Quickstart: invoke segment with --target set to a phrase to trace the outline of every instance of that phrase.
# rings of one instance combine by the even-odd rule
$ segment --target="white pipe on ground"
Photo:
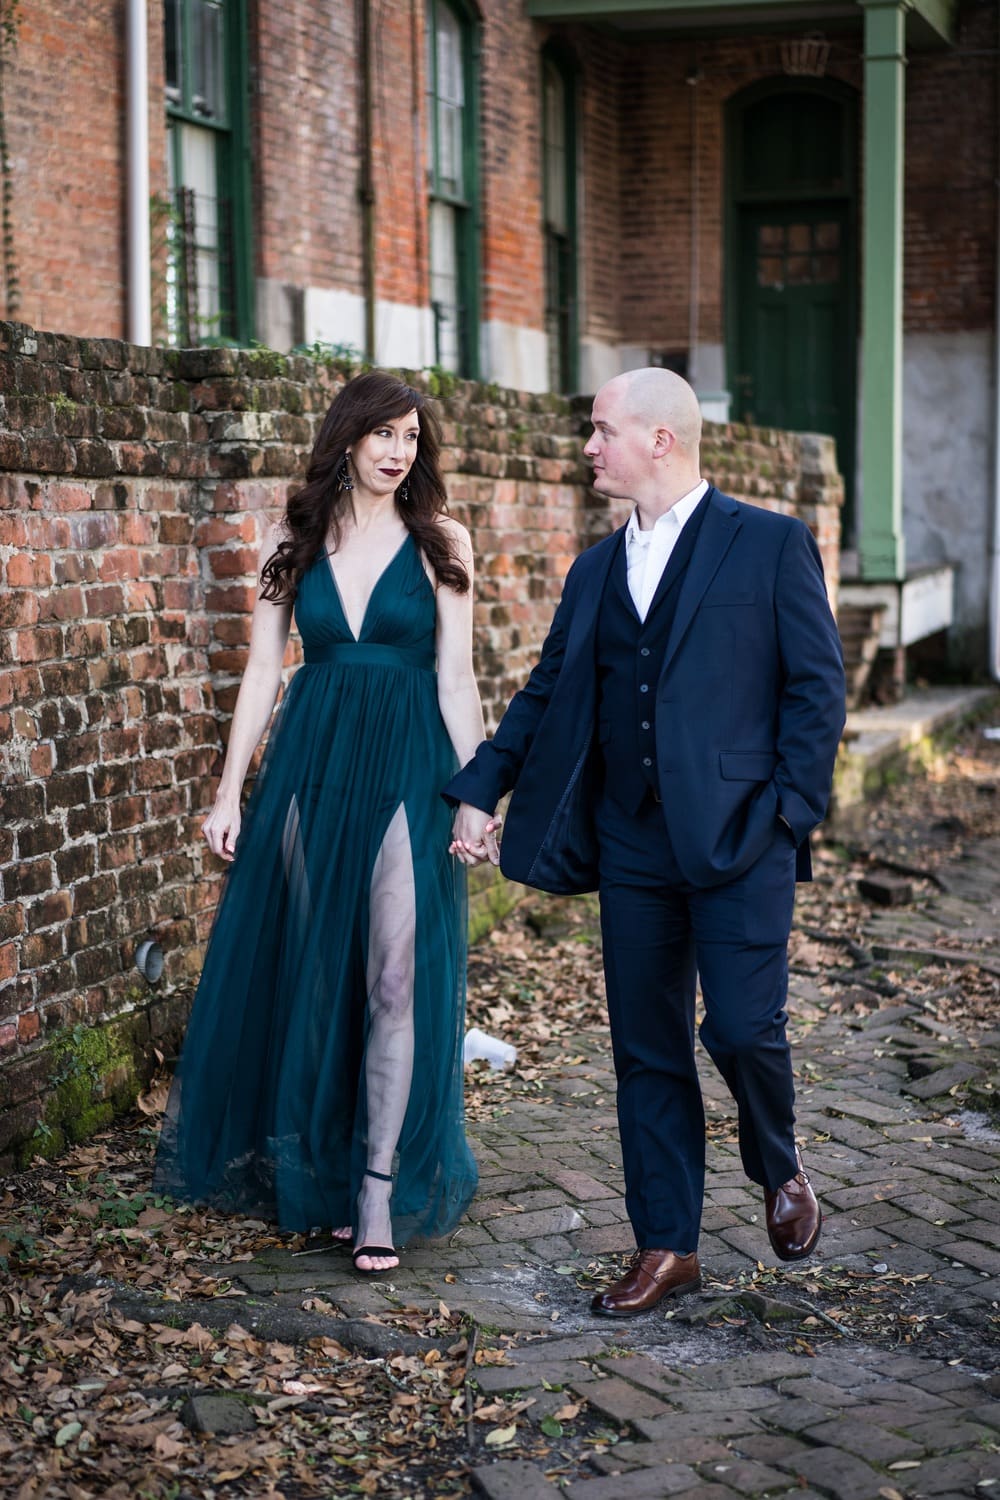
[[[148,124],[149,94],[148,71],[147,0],[127,0],[126,41],[127,269],[128,310],[127,337],[134,344],[149,345],[152,338],[151,293],[149,135]]]

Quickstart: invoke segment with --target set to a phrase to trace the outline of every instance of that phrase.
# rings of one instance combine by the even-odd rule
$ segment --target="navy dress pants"
[[[695,1059],[695,994],[700,976],[705,1012],[699,1036],[737,1103],[741,1160],[749,1178],[772,1191],[796,1173],[793,1076],[786,1034],[787,946],[794,900],[795,849],[791,834],[779,823],[772,846],[741,877],[718,887],[699,889],[685,883],[673,859],[660,806],[650,798],[626,822],[604,798],[599,809],[603,954],[613,1052],[618,1084],[618,1114],[626,1184],[626,1205],[639,1248],[669,1248],[682,1255],[697,1248],[704,1192],[705,1118]]]

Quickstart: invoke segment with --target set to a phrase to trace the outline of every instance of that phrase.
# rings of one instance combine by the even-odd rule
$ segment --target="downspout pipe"
[[[372,363],[376,358],[376,259],[374,151],[374,67],[371,7],[370,0],[360,0],[361,136],[361,181],[360,185],[365,316],[365,356]]]
[[[148,111],[149,107],[147,0],[127,0],[126,33],[126,135],[127,177],[127,334],[129,342],[147,347],[152,341],[150,224],[149,200],[150,192]]]
[[[990,557],[989,651],[990,672],[994,680],[1000,681],[1000,163],[998,163],[997,228],[997,264],[996,268],[994,352],[994,439],[993,462],[993,520]],[[997,108],[1000,115],[1000,63],[998,63],[997,78]],[[1000,31],[1000,4],[998,4],[997,23]]]

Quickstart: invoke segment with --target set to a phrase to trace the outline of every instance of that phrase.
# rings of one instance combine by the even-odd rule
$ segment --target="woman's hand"
[[[241,816],[238,799],[225,796],[219,796],[202,825],[202,832],[212,852],[230,863],[234,859],[237,841],[241,825]]]
[[[495,815],[491,816],[466,804],[461,804],[455,818],[452,841],[448,850],[469,866],[483,863],[488,859],[493,865],[499,865],[499,849],[496,834],[503,820]]]

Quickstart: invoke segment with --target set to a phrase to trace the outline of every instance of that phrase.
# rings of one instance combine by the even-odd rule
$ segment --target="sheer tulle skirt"
[[[476,1169],[465,1138],[462,1093],[466,914],[464,870],[447,853],[451,817],[438,792],[452,773],[453,753],[438,710],[434,672],[408,666],[349,660],[300,667],[278,712],[218,910],[161,1137],[154,1184],[177,1197],[266,1218],[294,1231],[353,1223],[362,1170],[397,1133],[391,1217],[397,1245],[415,1234],[438,1235],[452,1228],[475,1192]]]

